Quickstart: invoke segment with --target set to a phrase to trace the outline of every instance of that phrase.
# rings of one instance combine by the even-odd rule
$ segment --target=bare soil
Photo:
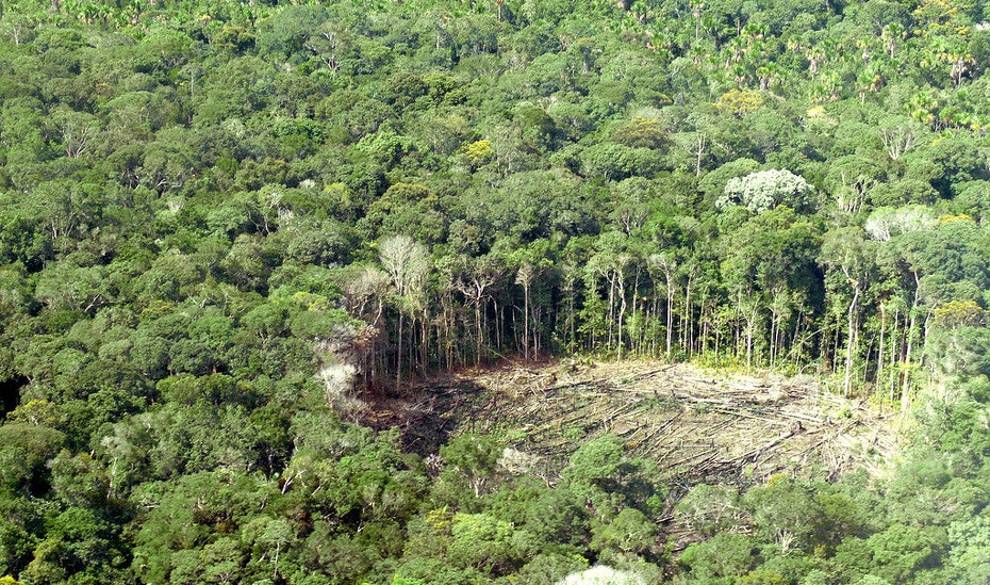
[[[539,473],[552,481],[572,451],[590,438],[609,432],[621,438],[633,454],[656,461],[662,479],[682,488],[698,483],[750,484],[782,471],[833,479],[846,470],[860,467],[877,474],[894,452],[893,418],[858,400],[851,400],[826,392],[812,377],[786,377],[770,373],[746,374],[710,371],[688,364],[667,365],[651,361],[578,363],[571,361],[536,365],[515,363],[488,370],[446,376],[404,390],[401,397],[379,399],[370,410],[376,414],[371,423],[380,428],[398,426],[408,447],[424,454],[434,453],[449,437],[465,431],[497,432],[507,438],[513,448],[539,458]]]

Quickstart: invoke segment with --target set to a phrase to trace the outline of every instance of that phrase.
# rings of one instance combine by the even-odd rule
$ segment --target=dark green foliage
[[[17,0],[0,5],[0,584],[233,583],[312,585],[548,585],[599,563],[657,582],[768,585],[984,584],[990,576],[989,432],[990,174],[985,70],[990,60],[989,12],[972,1],[744,2],[521,0],[292,3],[207,1]],[[396,432],[361,427],[357,391],[374,402],[411,378],[515,356],[527,359],[576,352],[657,358],[820,374],[826,386],[917,417],[903,460],[882,479],[851,476],[834,483],[782,475],[756,487],[696,486],[658,486],[653,464],[628,457],[622,440],[607,435],[574,447],[569,461],[532,463],[503,436],[463,434],[414,456]],[[664,518],[670,514],[699,538],[675,557]]]

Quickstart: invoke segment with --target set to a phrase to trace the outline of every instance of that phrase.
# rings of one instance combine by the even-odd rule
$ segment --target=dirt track
[[[540,457],[540,473],[552,479],[570,452],[588,438],[609,432],[622,438],[634,454],[655,460],[664,479],[683,486],[695,483],[749,483],[786,470],[831,478],[854,465],[873,471],[895,450],[887,418],[861,403],[826,393],[810,378],[789,378],[773,375],[752,376],[709,372],[687,364],[671,365],[639,361],[583,365],[508,366],[471,375],[454,376],[409,390],[402,399],[374,405],[379,414],[378,426],[399,426],[409,447],[425,454],[432,452],[449,436],[465,430],[494,431],[507,436],[515,449]]]

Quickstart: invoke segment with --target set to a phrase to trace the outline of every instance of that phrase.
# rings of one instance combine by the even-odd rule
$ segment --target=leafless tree
[[[385,238],[379,245],[379,258],[385,273],[388,277],[394,291],[399,320],[397,342],[396,369],[396,388],[400,388],[401,382],[403,335],[404,319],[407,314],[415,314],[424,304],[427,279],[431,266],[429,254],[426,247],[405,235],[398,235]]]

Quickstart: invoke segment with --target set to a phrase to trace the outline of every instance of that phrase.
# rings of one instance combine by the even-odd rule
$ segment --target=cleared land
[[[789,378],[771,374],[750,375],[709,371],[688,364],[664,365],[654,362],[635,361],[617,363],[569,364],[560,363],[538,366],[510,365],[487,371],[449,376],[416,387],[400,399],[390,399],[374,404],[376,427],[399,426],[409,447],[428,455],[450,436],[468,430],[504,433],[514,448],[537,458],[534,471],[552,481],[568,454],[587,439],[607,432],[621,437],[634,454],[655,460],[664,479],[682,488],[697,483],[748,483],[785,470],[831,478],[850,468],[864,468],[876,473],[895,450],[890,417],[863,403],[826,392],[809,377]]]

